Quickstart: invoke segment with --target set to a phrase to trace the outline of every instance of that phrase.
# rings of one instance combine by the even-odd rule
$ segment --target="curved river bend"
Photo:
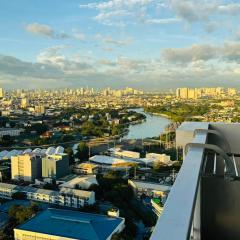
[[[146,121],[140,124],[132,125],[129,126],[129,130],[128,134],[123,137],[123,139],[137,139],[148,138],[156,136],[158,136],[162,133],[164,132],[166,126],[170,123],[171,123],[171,120],[161,116],[153,115],[143,112],[145,111],[141,108],[137,109],[130,109],[142,114],[146,115]]]

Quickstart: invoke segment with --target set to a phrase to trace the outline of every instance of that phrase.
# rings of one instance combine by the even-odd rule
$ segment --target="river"
[[[161,116],[153,115],[147,113],[141,108],[137,109],[130,109],[142,114],[146,115],[146,121],[140,124],[132,125],[129,126],[129,131],[127,135],[122,138],[124,139],[139,139],[152,137],[157,136],[164,132],[166,126],[170,123],[171,123],[171,120]]]

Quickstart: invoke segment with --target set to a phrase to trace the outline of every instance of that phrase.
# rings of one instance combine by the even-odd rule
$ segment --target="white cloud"
[[[80,4],[79,7],[82,8],[94,8],[100,10],[118,9],[121,9],[126,7],[130,8],[136,6],[145,6],[154,1],[152,0],[110,0],[112,1],[99,2],[98,4],[98,2],[86,4]]]
[[[240,14],[240,3],[228,3],[230,4],[220,5],[219,4],[218,9],[219,13],[225,14],[234,15]]]
[[[33,34],[46,37],[60,39],[66,39],[71,37],[67,34],[63,32],[56,32],[53,28],[48,25],[36,23],[31,23],[26,25],[26,31],[27,31]]]
[[[181,22],[181,19],[177,18],[162,18],[156,19],[152,18],[154,19],[149,19],[145,20],[145,23],[152,24],[169,24],[174,23]]]
[[[180,17],[190,23],[198,21],[208,21],[211,16],[216,15],[236,15],[240,14],[240,3],[222,3],[222,1],[212,0],[211,1],[207,0],[197,0],[199,1],[191,0],[170,0],[170,6],[175,13]]]
[[[133,24],[136,22],[141,22],[143,17],[145,17],[146,13],[146,9],[152,5],[156,7],[158,6],[157,2],[154,0],[110,0],[112,1],[96,2],[95,2],[87,4],[80,4],[79,7],[82,8],[97,9],[98,13],[93,19],[103,24],[113,26],[119,26],[123,27],[128,24]]]
[[[125,46],[131,44],[133,40],[132,38],[129,38],[121,40],[114,39],[110,36],[104,36],[100,34],[97,34],[95,37],[96,39],[101,41],[102,42],[106,44],[109,44],[119,46]]]
[[[43,36],[53,38],[55,34],[53,29],[50,26],[42,24],[36,23],[31,23],[27,25],[26,26],[26,30],[29,32],[34,34]]]
[[[76,40],[77,39],[81,41],[85,41],[86,39],[86,38],[85,34],[84,34],[78,30],[74,30],[73,36]]]
[[[219,46],[207,44],[203,45],[195,44],[190,47],[184,48],[172,48],[164,49],[162,52],[162,56],[165,61],[175,63],[189,63],[201,60],[204,61],[214,60],[227,61],[231,61],[235,62],[240,63],[240,43],[238,42],[227,42],[220,46]]]
[[[71,34],[68,34],[63,31],[56,31],[51,27],[48,25],[36,23],[30,23],[25,26],[26,31],[27,31],[33,34],[37,35],[54,39],[70,39],[68,38],[76,39],[82,41],[84,41],[86,38],[85,34],[76,29],[73,29]]]
[[[176,12],[177,16],[189,22],[201,21],[205,21],[209,19],[208,18],[213,12],[217,10],[217,3],[213,0],[214,1],[200,0],[196,1],[192,0],[180,0],[182,1],[176,0],[170,0],[170,5],[173,11]]]

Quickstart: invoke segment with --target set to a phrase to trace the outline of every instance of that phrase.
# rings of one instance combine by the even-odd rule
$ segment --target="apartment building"
[[[41,178],[42,169],[41,160],[41,156],[34,153],[30,153],[26,154],[21,154],[16,156],[12,156],[11,159],[11,176],[13,180],[20,180],[32,182],[33,181],[37,178]]]
[[[42,177],[44,178],[48,178],[57,179],[66,175],[69,173],[69,162],[68,155],[64,153],[61,153],[57,154],[47,155],[42,158]]]
[[[0,128],[0,138],[2,138],[2,137],[7,135],[10,136],[14,137],[18,136],[24,131],[23,129],[9,128]]]
[[[13,194],[19,192],[25,193],[28,200],[38,201],[41,202],[63,206],[67,207],[78,208],[82,207],[86,205],[91,205],[95,203],[95,193],[92,191],[86,191],[74,189],[67,188],[63,188],[62,187],[60,191],[57,191],[42,189],[29,186],[20,186],[12,184],[0,183],[0,198],[8,199],[12,199]]]

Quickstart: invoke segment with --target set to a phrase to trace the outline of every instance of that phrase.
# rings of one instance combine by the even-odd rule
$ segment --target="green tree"
[[[84,142],[80,142],[78,146],[77,153],[76,152],[76,157],[82,161],[88,160],[89,156],[89,149],[86,143]]]
[[[26,199],[26,193],[22,192],[17,192],[13,193],[12,197],[13,199],[22,200]]]
[[[75,164],[74,163],[74,159],[75,161],[74,156],[74,154],[72,149],[73,148],[69,147],[65,149],[65,153],[67,153],[69,158],[69,165]]]
[[[13,222],[17,225],[21,224],[25,221],[30,218],[35,214],[36,214],[37,210],[35,206],[26,207],[19,205],[13,205],[9,210],[8,212],[9,216]]]
[[[32,126],[27,128],[28,133],[29,132],[32,131],[36,131],[38,135],[40,135],[47,131],[48,130],[48,126],[46,124],[36,123],[37,124],[33,124]]]

